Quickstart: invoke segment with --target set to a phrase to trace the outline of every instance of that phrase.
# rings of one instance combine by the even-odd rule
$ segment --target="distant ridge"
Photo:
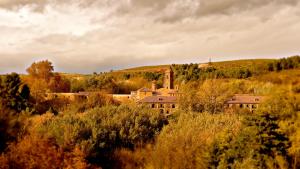
[[[226,68],[239,67],[248,67],[254,65],[252,64],[259,65],[260,65],[274,61],[275,59],[244,59],[240,60],[233,60],[225,61],[211,62],[212,65],[216,68],[222,69]],[[121,70],[115,71],[118,72],[157,72],[162,71],[172,65],[173,64],[168,64],[170,65],[161,65],[145,66],[135,67]],[[207,64],[205,63],[193,63],[196,64]],[[181,64],[176,64],[179,65],[183,65]],[[191,63],[187,63],[185,64],[189,64]]]

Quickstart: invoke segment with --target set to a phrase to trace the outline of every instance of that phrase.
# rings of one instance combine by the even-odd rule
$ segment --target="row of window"
[[[249,108],[257,108],[257,105],[253,104],[254,105],[248,105],[247,103],[246,107]],[[245,106],[242,104],[240,104],[240,108],[243,108]]]
[[[174,104],[153,104],[152,103],[151,108],[176,108],[176,105]]]

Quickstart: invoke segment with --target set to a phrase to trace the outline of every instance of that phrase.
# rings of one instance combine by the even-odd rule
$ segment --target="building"
[[[169,70],[168,68],[165,72],[164,77],[164,82],[163,87],[166,89],[173,89],[174,87],[174,83],[173,85],[174,81],[173,83],[174,79],[173,78],[174,74],[171,68]]]
[[[45,94],[45,98],[46,100],[61,99],[67,100],[71,102],[78,101],[85,101],[90,99],[94,97],[92,96],[101,96],[104,94],[101,92],[80,92],[76,93],[47,93]],[[117,101],[119,101],[129,99],[129,96],[127,95],[119,95],[115,96],[107,94],[104,95],[108,98],[111,98]]]
[[[167,115],[171,114],[178,106],[177,102],[177,98],[180,94],[176,86],[174,90],[174,74],[171,68],[165,71],[164,78],[163,88],[157,88],[156,80],[152,82],[151,88],[144,87],[136,91],[132,91],[131,94],[107,94],[116,101],[124,103],[133,101],[139,104],[144,104],[154,109],[159,109],[163,113]],[[48,100],[59,98],[60,99],[66,99],[70,101],[88,100],[91,95],[97,94],[101,94],[101,92],[80,92],[78,93],[46,93],[45,98]]]
[[[225,103],[230,110],[230,108],[234,109],[236,108],[249,109],[250,112],[254,112],[258,107],[265,99],[265,97],[263,96],[258,96],[246,94],[236,94],[231,98],[225,102]]]
[[[47,93],[45,94],[45,98],[46,100],[59,99],[65,99],[70,101],[83,100],[87,100],[89,96],[92,93],[86,92],[80,92],[78,93]]]
[[[113,101],[114,100],[120,102],[130,102],[128,101],[132,100],[131,95],[129,94],[112,94]]]
[[[177,86],[175,90],[174,87],[174,74],[171,68],[165,71],[163,88],[156,89],[156,82],[154,81],[153,80],[151,89],[145,87],[133,92],[131,92],[132,94],[131,98],[135,98],[137,102],[137,103],[146,105],[154,109],[159,109],[162,114],[168,115],[172,114],[178,107],[178,97],[181,95]]]
[[[151,96],[147,97],[137,102],[143,104],[147,104],[150,108],[154,109],[158,109],[160,112],[165,114],[166,115],[170,115],[174,110],[178,108],[177,99],[177,97],[175,96],[163,96],[160,95],[156,96]]]

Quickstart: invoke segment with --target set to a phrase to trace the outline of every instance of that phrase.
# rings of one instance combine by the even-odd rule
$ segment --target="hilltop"
[[[243,67],[250,68],[254,66],[252,65],[262,65],[270,63],[276,60],[277,59],[245,59],[241,60],[236,60],[226,61],[212,62],[212,64],[215,68],[222,69],[237,67]],[[160,65],[146,66],[136,67],[120,70],[115,71],[117,72],[127,73],[132,72],[159,72],[164,70],[173,65],[171,64],[169,65]],[[198,65],[205,64],[209,64],[207,63],[192,63],[195,64],[200,64]],[[175,64],[178,65],[184,65],[182,64]],[[185,64],[189,64],[191,63],[187,63]]]

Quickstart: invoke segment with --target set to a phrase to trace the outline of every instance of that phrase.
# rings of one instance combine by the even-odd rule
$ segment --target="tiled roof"
[[[148,88],[142,87],[144,88],[142,88],[137,91],[144,92],[152,92],[152,90]]]
[[[167,93],[170,94],[175,94],[179,93],[179,91],[174,89],[169,89],[171,90]]]
[[[177,103],[177,97],[175,96],[148,96],[150,97],[145,97],[145,98],[139,101],[139,103]]]
[[[264,96],[258,96],[243,94],[237,94],[235,95],[225,103],[230,104],[258,104],[262,102],[265,98]]]

